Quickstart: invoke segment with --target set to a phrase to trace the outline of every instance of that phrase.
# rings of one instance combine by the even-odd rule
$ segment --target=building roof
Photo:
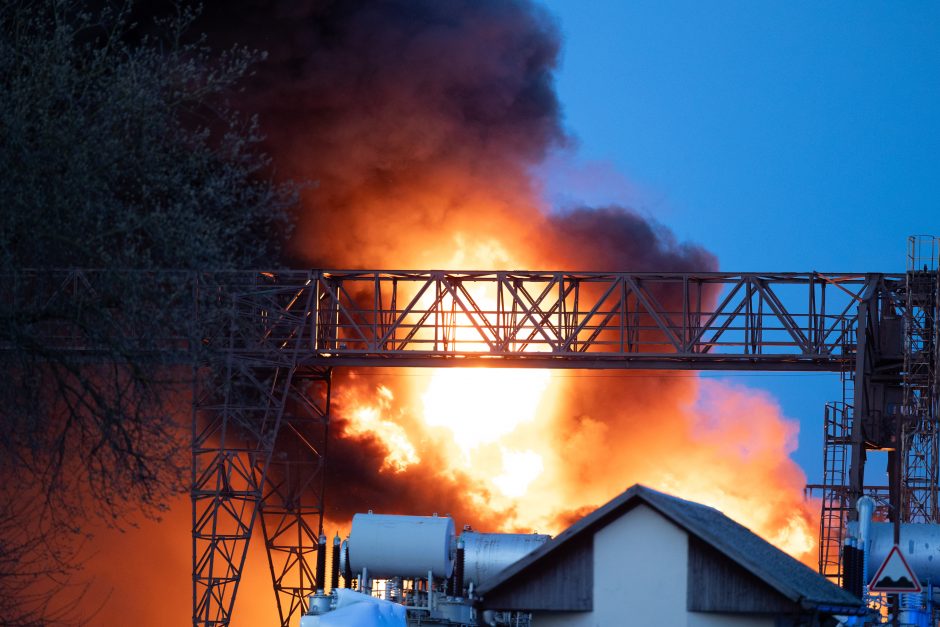
[[[860,600],[726,516],[716,509],[668,495],[640,485],[634,485],[622,494],[583,518],[553,539],[504,570],[479,589],[480,595],[485,595],[584,534],[591,534],[640,504],[645,504],[684,530],[720,552],[788,599],[807,609],[813,609],[835,614],[862,614],[866,610]]]

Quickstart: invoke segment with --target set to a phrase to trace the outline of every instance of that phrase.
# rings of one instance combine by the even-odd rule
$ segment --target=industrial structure
[[[339,550],[341,558],[333,561],[333,582],[344,569],[344,587],[313,595],[298,627],[418,627],[425,624],[446,627],[584,627],[598,625],[686,625],[704,627],[731,624],[766,626],[820,627],[858,620],[869,612],[860,598],[839,587],[715,509],[635,485],[552,538],[528,534],[483,534],[466,530],[456,539],[451,518],[355,514],[350,535]],[[317,571],[325,573],[326,538],[322,538]]]
[[[457,538],[453,520],[447,516],[415,516],[374,514],[370,512],[353,516],[350,534],[345,541],[334,540],[334,558],[331,563],[331,588],[328,594],[323,583],[318,586],[316,594],[310,597],[307,611],[300,621],[300,627],[388,625],[439,625],[452,627],[486,625],[494,627],[529,627],[529,612],[486,611],[479,607],[479,595],[474,591],[496,579],[503,570],[547,543],[551,537],[538,534],[481,533],[466,527]],[[317,560],[318,581],[324,582],[326,569],[326,538],[321,536]],[[338,586],[341,571],[343,588]]]
[[[936,238],[911,238],[906,274],[784,273],[639,273],[310,271],[263,275],[232,296],[248,333],[233,334],[228,355],[231,385],[254,389],[258,405],[213,400],[195,412],[216,417],[194,442],[194,623],[207,625],[227,623],[254,517],[260,513],[285,626],[316,587],[307,560],[315,553],[317,512],[322,512],[322,491],[303,489],[323,476],[296,472],[273,484],[265,471],[270,460],[292,467],[322,468],[322,449],[294,447],[299,456],[284,455],[274,443],[283,431],[328,427],[330,370],[340,366],[446,366],[831,371],[843,374],[843,398],[827,408],[819,572],[840,579],[843,532],[857,498],[871,491],[889,520],[937,522],[937,314],[938,254]],[[868,486],[863,479],[867,450],[889,449],[891,462],[889,486]],[[240,449],[211,434],[225,433],[231,420],[245,421],[245,412],[254,413],[246,422],[260,426],[254,439]],[[280,537],[295,542],[281,560]],[[288,408],[303,408],[304,416],[286,412]],[[222,522],[236,533],[218,533]]]
[[[842,373],[843,397],[825,409],[824,483],[814,487],[822,498],[819,570],[828,577],[842,578],[842,542],[857,499],[867,493],[876,500],[875,517],[906,523],[939,523],[938,477],[938,239],[911,238],[906,273],[650,273],[606,272],[313,270],[212,274],[185,273],[141,274],[139,283],[159,296],[195,294],[196,311],[193,319],[205,314],[199,304],[212,301],[217,318],[206,336],[149,339],[141,350],[172,350],[197,359],[192,444],[193,576],[193,625],[229,625],[252,531],[259,524],[267,552],[282,625],[295,625],[319,583],[314,566],[322,528],[324,467],[327,462],[332,370],[343,367],[441,367],[464,366],[555,368],[822,371]],[[46,287],[23,290],[35,295],[12,304],[15,308],[68,307],[72,295],[95,290],[95,272],[71,271],[17,278]],[[95,352],[80,333],[71,336],[58,321],[50,330],[47,346],[93,358]],[[875,449],[889,451],[889,485],[869,485],[865,479],[866,452]]]

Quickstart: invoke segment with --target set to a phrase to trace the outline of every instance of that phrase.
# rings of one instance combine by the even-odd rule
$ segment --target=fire
[[[797,424],[781,415],[780,408],[764,393],[724,382],[667,373],[616,373],[603,376],[534,369],[456,367],[411,373],[404,381],[393,378],[371,388],[357,388],[342,411],[349,421],[345,434],[360,437],[370,434],[386,453],[377,469],[386,479],[399,475],[411,505],[409,513],[465,508],[496,530],[558,533],[580,515],[600,505],[636,482],[715,507],[808,564],[815,559],[815,504],[802,500],[803,473],[788,456],[796,446]],[[470,268],[521,267],[507,245],[494,238],[472,239],[459,232],[443,261]],[[486,352],[491,339],[477,312],[470,314],[447,294],[439,306],[452,330],[447,342],[459,352]],[[432,497],[415,497],[406,469],[446,485]],[[496,298],[477,285],[471,295],[485,316],[496,310]],[[534,249],[516,248],[514,254],[528,259],[540,257]],[[512,324],[527,326],[532,322],[519,318]],[[427,293],[425,305],[430,306],[434,296]]]
[[[350,418],[345,431],[346,435],[359,436],[367,433],[376,435],[383,443],[388,451],[381,469],[399,472],[421,461],[404,428],[399,424],[385,415],[391,407],[394,396],[388,387],[380,385],[376,389],[374,404],[357,405],[350,413]]]
[[[543,370],[466,368],[437,370],[422,396],[424,423],[431,427],[440,427],[447,430],[453,445],[459,452],[454,461],[470,471],[476,455],[485,445],[498,444],[498,461],[483,468],[477,466],[476,470],[481,479],[493,483],[505,496],[514,497],[523,496],[528,485],[540,475],[544,465],[541,455],[530,449],[521,449],[510,443],[520,427],[536,421],[543,397],[551,378],[551,372]]]
[[[797,424],[783,417],[777,404],[764,393],[726,382],[678,375],[639,373],[592,375],[533,369],[491,368],[449,368],[411,374],[410,385],[386,383],[361,392],[344,412],[350,417],[349,435],[371,434],[387,450],[379,472],[398,473],[432,458],[436,478],[450,483],[448,499],[463,500],[503,530],[534,530],[557,533],[573,520],[571,515],[598,506],[633,483],[642,483],[684,498],[714,506],[792,554],[810,563],[814,559],[816,519],[801,494],[805,477],[788,456],[796,446]],[[465,350],[484,350],[465,314],[453,314],[454,336]],[[389,386],[401,391],[397,400]]]
[[[542,456],[531,450],[517,451],[501,448],[503,459],[503,473],[491,479],[507,497],[521,497],[525,495],[530,484],[542,474],[544,467]]]
[[[425,423],[431,426],[445,427],[452,432],[456,444],[467,458],[473,449],[483,444],[500,441],[520,425],[533,422],[542,397],[551,377],[550,371],[514,369],[457,368],[436,371],[422,398],[424,409],[423,414]]]

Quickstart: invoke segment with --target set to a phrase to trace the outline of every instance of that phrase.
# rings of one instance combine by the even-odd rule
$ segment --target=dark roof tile
[[[524,571],[547,555],[557,550],[573,538],[587,532],[593,533],[638,504],[645,503],[678,526],[707,543],[790,600],[808,609],[818,608],[839,613],[862,613],[864,609],[861,601],[714,508],[677,498],[640,485],[634,486],[580,520],[532,553],[505,569],[478,591],[483,595]]]

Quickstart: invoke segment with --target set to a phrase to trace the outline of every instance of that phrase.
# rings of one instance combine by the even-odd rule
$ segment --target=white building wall
[[[536,613],[533,617],[533,627],[599,627],[642,626],[709,627],[723,625],[737,627],[774,627],[774,618],[744,617],[721,614],[692,613],[687,611],[688,536],[685,532],[642,503],[597,532],[594,538],[594,592],[592,612],[563,613]]]
[[[594,538],[594,611],[599,625],[685,625],[687,598],[686,584],[687,580],[688,540],[687,534],[646,505],[639,505],[597,532]]]

